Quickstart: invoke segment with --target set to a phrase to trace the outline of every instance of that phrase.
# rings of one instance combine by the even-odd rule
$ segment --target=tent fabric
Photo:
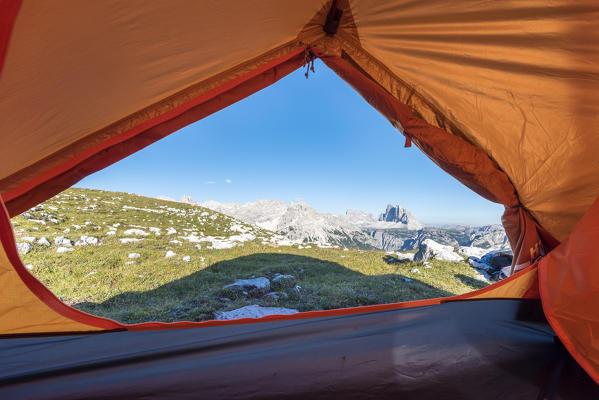
[[[515,255],[514,262],[518,269],[527,267],[535,257],[530,253],[530,249],[539,244],[547,251],[554,247],[558,242],[538,225],[520,203],[517,195],[508,177],[485,152],[459,137],[449,134],[442,129],[431,125],[414,115],[411,110],[388,93],[384,89],[354,67],[351,60],[346,57],[333,57],[323,56],[323,61],[355,89],[376,109],[384,115],[427,155],[443,169],[475,192],[491,201],[504,204],[506,209],[502,219]]]
[[[442,305],[313,319],[277,321],[210,328],[8,339],[0,340],[0,398],[7,399],[165,398],[306,399],[338,398],[351,399],[538,399],[597,399],[599,389],[555,339],[554,333],[545,320],[538,300],[479,300],[447,303]]]
[[[597,290],[591,268],[578,257],[591,249],[596,221],[581,223],[587,239],[567,238],[599,194],[599,30],[599,3],[585,0],[532,0],[526,3],[431,0],[426,2],[357,0],[284,2],[274,0],[258,1],[201,2],[188,0],[146,2],[103,0],[91,4],[68,0],[46,3],[23,0],[0,0],[0,127],[3,142],[0,151],[0,194],[12,216],[50,197],[89,174],[115,162],[189,124],[238,101],[271,84],[318,55],[436,163],[474,191],[507,207],[502,219],[515,254],[515,268],[526,268],[510,279],[464,297],[542,297],[550,323],[580,364],[599,382],[592,306]],[[0,334],[85,331],[107,329],[147,330],[205,326],[218,322],[127,326],[77,312],[60,302],[25,270],[16,252],[7,216],[1,208],[0,287],[10,287],[0,301]],[[373,307],[364,312],[442,305],[441,299]],[[354,309],[293,316],[294,319],[348,315],[359,311]],[[322,27],[341,11],[336,33],[326,34]],[[537,277],[536,259],[547,253]],[[24,310],[32,317],[19,320],[15,316]],[[567,244],[551,251],[561,241]]]
[[[424,120],[466,139],[486,152],[509,177],[522,203],[540,225],[558,240],[564,240],[577,222],[599,194],[599,136],[596,130],[599,125],[599,12],[599,2],[586,0],[565,0],[557,1],[535,0],[523,3],[507,1],[486,2],[437,0],[418,2],[396,0],[382,3],[374,0],[351,1],[352,13],[357,26],[360,43],[348,43],[347,50],[364,71]]]
[[[540,293],[547,319],[558,334],[566,347],[575,358],[595,380],[599,383],[599,322],[597,311],[599,307],[599,255],[597,251],[599,244],[599,197],[576,226],[569,238],[539,262]]]

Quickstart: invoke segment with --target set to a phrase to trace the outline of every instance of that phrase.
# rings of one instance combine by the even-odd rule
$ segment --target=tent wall
[[[599,383],[599,256],[598,250],[599,246],[599,197],[590,209],[576,226],[569,238],[539,262],[540,293],[547,318],[568,350],[593,378]]]

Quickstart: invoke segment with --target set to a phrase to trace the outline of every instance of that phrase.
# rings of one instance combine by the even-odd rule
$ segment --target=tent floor
[[[445,303],[441,305],[334,317],[305,319],[202,328],[60,336],[0,338],[0,399],[78,399],[117,398],[298,399],[340,398],[345,399],[599,399],[599,388],[570,356],[558,341],[543,316],[540,302],[536,300],[478,300]]]

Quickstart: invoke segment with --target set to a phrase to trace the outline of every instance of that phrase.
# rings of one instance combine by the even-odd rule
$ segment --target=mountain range
[[[406,209],[400,205],[387,205],[386,209],[376,218],[371,214],[358,210],[347,210],[345,214],[320,213],[305,202],[292,202],[288,204],[279,200],[258,200],[244,204],[230,203],[222,203],[215,201],[198,202],[189,196],[183,196],[181,202],[211,209],[233,217],[245,222],[277,233],[293,241],[302,242],[311,242],[351,248],[368,249],[380,249],[388,251],[413,250],[418,248],[424,239],[432,239],[442,244],[454,246],[473,246],[491,249],[508,248],[509,244],[502,225],[488,225],[479,227],[465,226],[429,227],[422,224]]]

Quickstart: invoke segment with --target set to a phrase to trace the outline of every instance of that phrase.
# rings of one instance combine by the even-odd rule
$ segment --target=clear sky
[[[421,222],[429,224],[469,224],[476,225],[499,223],[503,207],[483,199],[440,169],[415,147],[404,148],[404,138],[388,121],[372,108],[350,87],[319,61],[315,63],[316,72],[306,79],[303,70],[296,71],[269,88],[183,129],[129,157],[82,180],[75,186],[129,192],[152,197],[163,195],[178,199],[187,194],[199,201],[213,200],[242,203],[259,199],[276,199],[288,202],[303,200],[321,212],[344,213],[346,209],[359,209],[378,215],[390,203],[403,205]]]

